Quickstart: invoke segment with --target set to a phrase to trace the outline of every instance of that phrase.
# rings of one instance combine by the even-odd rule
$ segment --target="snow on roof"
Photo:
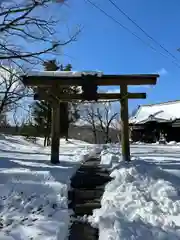
[[[98,77],[101,77],[103,74],[103,72],[99,71],[32,71],[28,73],[27,72],[27,76],[49,76],[66,77],[81,77],[83,75],[96,75],[96,73]]]
[[[157,104],[145,105],[140,106],[136,113],[133,117],[130,118],[129,122],[131,123],[138,124],[147,122],[151,120],[160,121],[172,121],[180,118],[180,100],[176,100],[178,101],[171,101]]]

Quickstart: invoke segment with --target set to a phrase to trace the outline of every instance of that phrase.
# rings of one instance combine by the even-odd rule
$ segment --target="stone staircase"
[[[69,209],[73,210],[74,214],[72,217],[72,224],[70,229],[70,233],[69,240],[98,240],[98,229],[93,228],[90,224],[79,219],[85,215],[92,215],[94,209],[101,207],[100,201],[104,191],[105,184],[107,184],[111,179],[108,171],[101,168],[99,164],[101,160],[98,158],[91,158],[83,164],[72,178],[71,181],[71,189],[68,194],[69,194]]]

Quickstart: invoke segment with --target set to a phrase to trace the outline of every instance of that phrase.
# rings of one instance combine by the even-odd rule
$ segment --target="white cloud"
[[[168,74],[168,71],[164,68],[162,68],[158,71],[157,71],[160,76],[164,76]]]
[[[115,88],[107,90],[107,93],[120,93],[120,88]]]
[[[120,93],[120,88],[118,87],[116,88],[111,88],[107,89],[106,87],[106,89],[102,88],[98,88],[98,92],[101,93]]]

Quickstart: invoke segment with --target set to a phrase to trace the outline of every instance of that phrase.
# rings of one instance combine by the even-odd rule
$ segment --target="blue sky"
[[[164,101],[180,99],[180,93],[179,91],[180,83],[179,79],[180,75],[180,68],[171,62],[172,58],[164,58],[159,52],[167,53],[153,43],[152,44],[156,49],[156,53],[151,49],[93,7],[84,0],[68,0],[67,5],[63,10],[62,19],[73,32],[76,28],[76,26],[81,25],[82,31],[78,37],[76,42],[66,46],[62,51],[63,55],[59,57],[59,61],[66,63],[70,62],[73,66],[73,70],[100,70],[106,73],[114,74],[143,73],[155,73],[159,72],[161,76],[156,86],[152,87],[136,87],[130,88],[130,90],[140,92],[146,92],[148,96],[146,100],[130,100],[130,111],[140,104],[152,103]],[[175,0],[171,1],[157,0],[146,1],[142,0],[114,0],[118,5],[121,8],[147,32],[167,49],[180,60],[180,54],[177,50],[180,46],[180,36],[179,32],[180,14],[179,15],[180,4],[179,0]],[[152,42],[142,33],[107,1],[103,0],[92,0],[102,8],[148,43]]]

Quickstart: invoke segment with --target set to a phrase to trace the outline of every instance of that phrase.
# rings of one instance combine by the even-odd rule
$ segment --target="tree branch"
[[[59,21],[52,16],[47,19],[42,15],[34,14],[35,10],[48,6],[50,6],[51,0],[28,0],[28,2],[22,2],[19,4],[8,3],[7,7],[0,6],[1,13],[0,14],[1,19],[0,28],[1,36],[2,34],[0,45],[0,60],[22,60],[27,61],[27,59],[34,59],[40,61],[39,57],[44,54],[50,53],[55,50],[60,46],[64,46],[69,43],[75,40],[80,31],[79,31],[68,39],[68,40],[63,42],[58,40],[54,41],[52,40],[54,36],[57,32],[56,26]],[[38,41],[38,45],[41,46],[45,43],[45,44],[49,43],[52,45],[48,47],[46,46],[44,49],[31,52],[23,50],[23,45],[19,46],[16,44],[20,41],[29,41],[30,45],[34,41]],[[12,42],[12,35],[14,40],[12,45]],[[63,0],[62,3],[58,3],[61,5],[63,4]],[[32,60],[28,60],[29,62]]]

